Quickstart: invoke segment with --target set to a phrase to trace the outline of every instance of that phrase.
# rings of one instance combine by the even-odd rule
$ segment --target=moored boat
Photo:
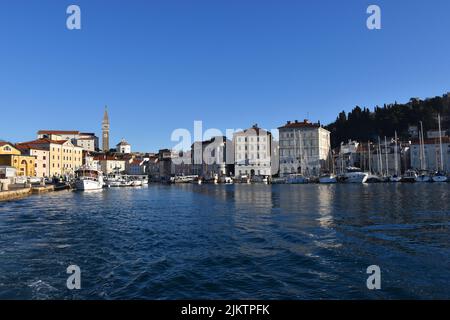
[[[448,181],[448,177],[447,176],[444,172],[439,171],[437,172],[436,173],[436,174],[432,176],[433,183],[434,182],[446,182]]]
[[[76,178],[74,183],[75,189],[80,190],[95,190],[102,189],[104,184],[103,180],[103,176],[102,172],[89,166],[85,166],[75,171]]]
[[[319,183],[326,184],[330,184],[337,183],[337,176],[333,174],[322,174],[319,178]]]

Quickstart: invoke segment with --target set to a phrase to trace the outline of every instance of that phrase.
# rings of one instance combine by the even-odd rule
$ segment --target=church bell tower
[[[107,108],[105,105],[104,118],[103,116],[102,127],[102,148],[103,152],[107,152],[110,150],[109,145],[109,131],[110,127],[109,118],[107,110]]]

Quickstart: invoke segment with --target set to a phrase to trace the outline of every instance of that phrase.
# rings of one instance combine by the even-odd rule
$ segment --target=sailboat
[[[329,168],[331,162],[331,172],[324,172],[319,178],[319,183],[326,184],[330,184],[337,183],[337,177],[334,173],[334,163],[331,151],[331,149],[330,147],[329,154]]]
[[[431,182],[432,178],[431,177],[426,169],[425,149],[424,144],[423,128],[423,124],[421,120],[420,123],[421,128],[419,134],[419,140],[420,152],[421,158],[420,156],[421,164],[421,169],[418,174],[416,178],[416,182]]]
[[[438,119],[439,139],[439,146],[440,158],[439,169],[431,179],[435,182],[446,182],[448,179],[444,171],[443,157],[442,140],[441,123],[440,114],[438,114]]]
[[[392,182],[400,182],[402,178],[399,174],[398,161],[398,144],[397,137],[397,133],[395,130],[395,138],[394,155],[395,169],[395,173],[388,179]]]

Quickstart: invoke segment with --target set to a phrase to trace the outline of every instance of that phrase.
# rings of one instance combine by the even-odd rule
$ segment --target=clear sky
[[[355,105],[371,107],[380,104],[441,95],[450,90],[450,0],[398,0],[380,1],[348,0],[280,1],[270,0],[122,0],[1,0],[0,7],[0,138],[16,142],[33,139],[39,129],[72,129],[100,133],[104,106],[108,105],[111,123],[111,145],[115,145],[122,137],[132,144],[134,150],[151,151],[174,145],[170,140],[171,132],[178,127],[193,130],[193,120],[202,120],[204,128],[247,128],[256,122],[266,129],[276,128],[289,120],[309,118],[324,123],[333,122],[340,110],[350,111]],[[81,6],[82,29],[69,31],[66,27],[66,9],[71,3]],[[366,28],[367,8],[371,4],[380,5],[382,12],[382,30],[371,31]]]

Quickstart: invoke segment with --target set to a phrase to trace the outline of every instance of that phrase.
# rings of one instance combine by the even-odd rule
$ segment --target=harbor
[[[450,295],[448,284],[448,217],[450,209],[447,184],[315,184],[293,185],[237,184],[230,185],[156,184],[135,188],[110,188],[85,192],[63,191],[31,196],[18,201],[0,202],[0,262],[2,269],[0,276],[0,298],[16,299],[184,299],[191,297],[214,299],[404,299],[428,298],[445,299]],[[366,287],[366,267],[374,263],[383,266],[383,290],[369,291]],[[82,290],[66,290],[66,266],[77,264],[82,269]]]

